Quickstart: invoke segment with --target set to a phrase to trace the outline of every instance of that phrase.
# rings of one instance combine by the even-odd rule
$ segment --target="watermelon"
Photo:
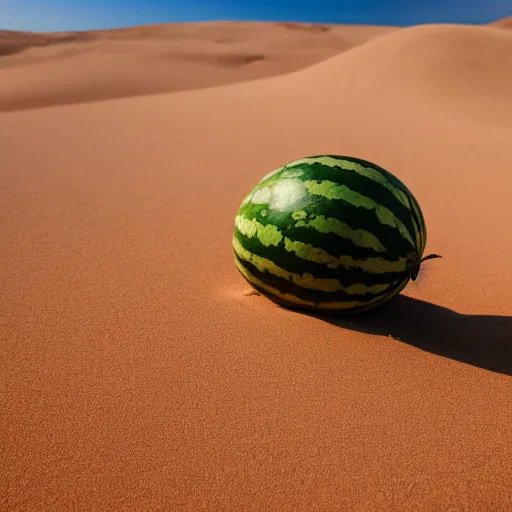
[[[351,314],[370,310],[386,303],[401,292],[409,281],[417,278],[421,263],[427,259],[441,257],[434,254],[423,257],[426,241],[426,226],[419,204],[409,189],[395,176],[378,165],[362,159],[337,155],[318,155],[295,160],[266,175],[243,200],[235,217],[232,248],[237,269],[253,288],[281,306],[318,312]]]

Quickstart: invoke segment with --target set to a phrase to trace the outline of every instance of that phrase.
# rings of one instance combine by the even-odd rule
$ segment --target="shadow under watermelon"
[[[512,316],[476,315],[465,315],[431,303],[400,295],[389,303],[375,311],[354,316],[346,317],[305,313],[319,319],[344,328],[372,334],[391,336],[398,340],[434,354],[449,358],[491,371],[512,376]]]

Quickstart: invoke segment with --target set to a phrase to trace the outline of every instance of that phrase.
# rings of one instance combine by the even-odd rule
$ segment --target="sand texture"
[[[0,447],[0,511],[335,512],[510,512],[512,508],[512,177],[512,31],[490,26],[427,25],[395,30],[352,28],[344,49],[345,28],[320,31],[253,24],[212,24],[186,28],[160,28],[172,42],[172,67],[164,71],[166,45],[140,28],[115,36],[31,47],[0,58],[0,106],[7,111],[0,114]],[[323,153],[352,155],[374,161],[398,175],[416,195],[425,215],[428,231],[427,253],[436,252],[444,258],[425,262],[419,278],[385,309],[368,319],[343,320],[290,312],[253,293],[235,268],[231,252],[232,223],[241,200],[264,174],[295,158]],[[267,55],[247,67],[219,59],[219,46],[228,45],[225,55]],[[130,60],[138,61],[148,76],[130,75]],[[108,80],[92,74],[108,68]]]

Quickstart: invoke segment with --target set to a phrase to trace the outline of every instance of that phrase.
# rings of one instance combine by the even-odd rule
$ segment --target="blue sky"
[[[172,22],[228,20],[293,21],[390,25],[405,26],[423,23],[484,23],[512,14],[512,0],[399,0],[149,0],[145,1],[115,0],[0,0],[0,28],[16,30],[51,31],[82,30],[100,28],[112,28],[145,24]]]

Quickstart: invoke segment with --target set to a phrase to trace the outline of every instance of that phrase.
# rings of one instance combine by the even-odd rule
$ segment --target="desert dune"
[[[482,124],[512,128],[512,66],[507,65],[512,51],[512,32],[486,27],[443,24],[406,28],[362,45],[341,56],[336,56],[312,66],[302,72],[302,84],[309,89],[314,82],[316,92],[334,97],[338,94],[385,99],[393,96],[403,106],[408,105],[413,113],[416,108],[444,118],[461,119]],[[285,89],[289,87],[286,76],[279,84]]]
[[[489,26],[500,28],[504,28],[507,29],[512,28],[512,16],[508,16],[510,17],[503,18],[499,20],[489,23]]]
[[[0,111],[85,102],[115,98],[209,87],[278,75],[305,67],[396,29],[392,27],[317,25],[299,23],[223,22],[152,25],[125,29],[47,34],[0,32],[0,65]]]
[[[506,512],[512,509],[512,247],[510,202],[512,143],[511,32],[491,26],[427,25],[389,31],[337,54],[310,58],[282,50],[282,75],[251,78],[240,72],[236,83],[226,84],[226,65],[210,61],[208,89],[186,76],[192,63],[173,60],[173,72],[195,89],[153,94],[128,91],[122,77],[101,86],[86,74],[68,78],[87,58],[91,69],[108,65],[101,50],[78,50],[78,45],[114,45],[117,41],[71,43],[27,49],[3,58],[1,74],[17,84],[9,93],[3,80],[0,97],[5,111],[10,93],[14,111],[0,113],[1,195],[0,243],[2,399],[0,439],[3,450],[1,502],[3,510],[295,511],[452,511]],[[231,251],[233,220],[241,200],[263,175],[295,158],[322,153],[351,155],[374,161],[397,175],[414,192],[424,212],[428,231],[427,253],[436,252],[444,258],[424,263],[419,279],[377,315],[352,318],[321,317],[284,310],[252,291],[236,270]],[[200,43],[195,35],[183,52],[190,56]],[[123,47],[120,69],[133,57]],[[76,91],[62,103],[59,95],[70,88]],[[15,59],[35,59],[31,64],[11,65]],[[56,84],[44,82],[50,68]],[[73,57],[61,56],[66,44]],[[220,23],[217,34],[230,31]]]

